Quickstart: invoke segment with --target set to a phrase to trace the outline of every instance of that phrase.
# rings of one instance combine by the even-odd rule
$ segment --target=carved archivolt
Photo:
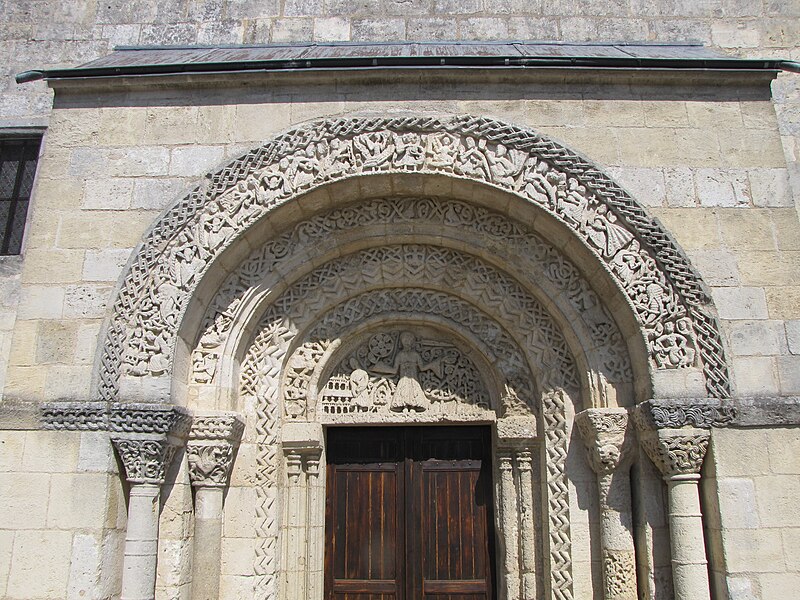
[[[281,261],[339,233],[374,225],[394,225],[418,223],[455,229],[454,237],[463,238],[467,231],[474,240],[484,240],[510,261],[523,266],[531,279],[548,281],[556,291],[564,297],[586,324],[589,333],[587,342],[600,356],[596,366],[610,382],[631,381],[631,369],[623,338],[611,316],[575,266],[558,251],[521,225],[498,213],[453,200],[427,197],[410,198],[373,199],[354,206],[334,210],[300,223],[291,230],[278,236],[253,253],[225,282],[211,303],[203,323],[201,335],[192,355],[192,382],[204,384],[212,381],[217,373],[220,356],[224,349],[233,325],[248,293],[259,285],[267,287],[265,280]]]
[[[318,186],[346,178],[375,173],[430,173],[477,181],[509,191],[538,206],[571,228],[617,281],[635,311],[648,343],[652,361],[660,368],[683,368],[701,359],[711,397],[728,397],[729,382],[717,325],[706,309],[708,298],[694,270],[663,229],[630,197],[586,160],[531,131],[487,119],[457,116],[451,117],[346,118],[321,121],[283,134],[222,170],[165,213],[148,234],[131,262],[115,304],[101,359],[100,395],[103,400],[114,400],[123,368],[131,376],[169,374],[171,354],[182,314],[199,281],[223,249],[274,208]]]
[[[455,291],[475,304],[485,307],[492,315],[513,315],[518,335],[524,336],[526,349],[536,357],[534,362],[540,368],[535,377],[543,390],[558,387],[578,389],[579,381],[575,361],[558,326],[541,304],[515,280],[476,257],[451,249],[424,245],[405,244],[370,248],[330,262],[302,278],[287,290],[268,308],[257,329],[258,333],[243,362],[241,372],[242,394],[254,395],[254,387],[260,379],[260,354],[286,333],[295,334],[302,322],[308,322],[327,310],[332,304],[346,299],[356,291],[390,285],[398,287],[424,282],[428,285]],[[444,313],[454,313],[458,307],[454,305]]]

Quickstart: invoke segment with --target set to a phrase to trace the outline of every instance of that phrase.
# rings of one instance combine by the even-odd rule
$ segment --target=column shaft
[[[155,588],[158,541],[158,524],[160,493],[160,484],[132,483],[130,492],[127,529],[124,550],[124,561],[121,600],[152,600],[155,595]]]
[[[500,474],[501,510],[501,518],[505,551],[503,567],[506,590],[508,600],[520,600],[519,556],[518,549],[519,542],[517,521],[518,517],[517,496],[514,478],[512,455],[504,452],[498,456]]]
[[[535,539],[533,509],[533,494],[532,459],[530,450],[525,450],[517,452],[517,460],[519,480],[519,498],[520,546],[522,558],[522,600],[532,600],[536,598],[535,549]]]
[[[323,569],[324,530],[324,515],[325,509],[322,485],[320,479],[320,453],[316,452],[307,457],[307,520],[308,524],[307,535],[307,560],[306,564],[307,578],[307,600],[322,600],[324,591],[322,586],[324,575]]]
[[[217,487],[197,486],[195,494],[195,515],[192,592],[192,600],[217,600],[219,596],[219,567],[221,559],[221,546],[223,511],[223,487]]]
[[[709,600],[709,580],[703,532],[702,517],[700,508],[698,484],[699,475],[677,475],[668,479],[670,536],[672,548],[672,563],[674,592],[676,600]]]

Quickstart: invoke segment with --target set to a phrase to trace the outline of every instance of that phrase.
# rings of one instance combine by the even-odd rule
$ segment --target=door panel
[[[492,505],[489,436],[488,429],[479,427],[344,428],[329,430],[326,518],[325,596],[327,600],[416,600],[424,598],[439,600],[488,600],[494,596]]]

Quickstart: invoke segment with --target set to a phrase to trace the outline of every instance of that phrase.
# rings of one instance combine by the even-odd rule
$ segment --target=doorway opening
[[[325,600],[414,600],[428,598],[440,600],[489,600],[495,598],[493,489],[492,482],[491,432],[488,426],[438,426],[434,427],[355,427],[329,428],[327,435],[327,485],[325,539]]]

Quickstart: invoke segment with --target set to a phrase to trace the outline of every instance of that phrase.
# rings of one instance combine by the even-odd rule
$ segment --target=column
[[[502,533],[504,544],[503,572],[506,590],[506,596],[508,600],[520,600],[519,545],[517,522],[519,512],[517,502],[516,486],[514,481],[513,462],[513,453],[509,450],[499,450],[498,455],[498,463],[500,475],[500,505]]]
[[[686,427],[678,429],[646,429],[641,426],[640,440],[644,450],[661,472],[668,486],[669,519],[674,593],[675,600],[708,600],[710,596],[709,580],[698,486],[702,464],[707,450],[710,434],[708,430]]]
[[[155,594],[160,500],[160,491],[177,445],[164,434],[125,433],[114,435],[111,440],[124,466],[126,479],[130,484],[127,530],[124,551],[121,600],[152,600]]]
[[[192,573],[192,599],[197,600],[218,600],[219,587],[223,514],[223,498],[232,467],[234,452],[240,440],[244,426],[242,420],[235,415],[196,416],[190,429],[187,453],[190,481],[195,490],[195,512]]]
[[[588,451],[589,462],[597,477],[601,522],[600,536],[603,572],[603,597],[607,600],[637,600],[637,586],[630,479],[629,473],[631,456],[628,432],[628,414],[624,408],[604,408],[600,409],[588,409],[576,415],[575,422],[578,430]]]
[[[282,569],[284,576],[283,596],[289,600],[322,600],[323,590],[324,515],[325,511],[322,460],[323,433],[321,425],[317,423],[295,421],[283,424],[281,435],[285,460],[286,484],[283,496],[284,502]]]
[[[533,493],[534,481],[533,465],[537,440],[537,423],[532,415],[522,416],[507,416],[497,421],[497,462],[499,473],[499,485],[500,523],[504,545],[503,568],[505,595],[500,595],[510,600],[532,600],[537,597],[536,562],[535,506]]]
[[[522,592],[521,597],[525,600],[531,600],[536,597],[535,544],[533,490],[532,463],[532,452],[527,448],[523,448],[517,451],[515,459],[519,481],[520,515],[520,543],[522,571]]]
[[[324,573],[322,569],[324,558],[324,489],[321,479],[321,450],[312,448],[306,456],[307,490],[308,531],[307,536],[307,557],[306,566],[308,575],[306,585],[308,600],[321,600],[323,596],[323,589]]]

